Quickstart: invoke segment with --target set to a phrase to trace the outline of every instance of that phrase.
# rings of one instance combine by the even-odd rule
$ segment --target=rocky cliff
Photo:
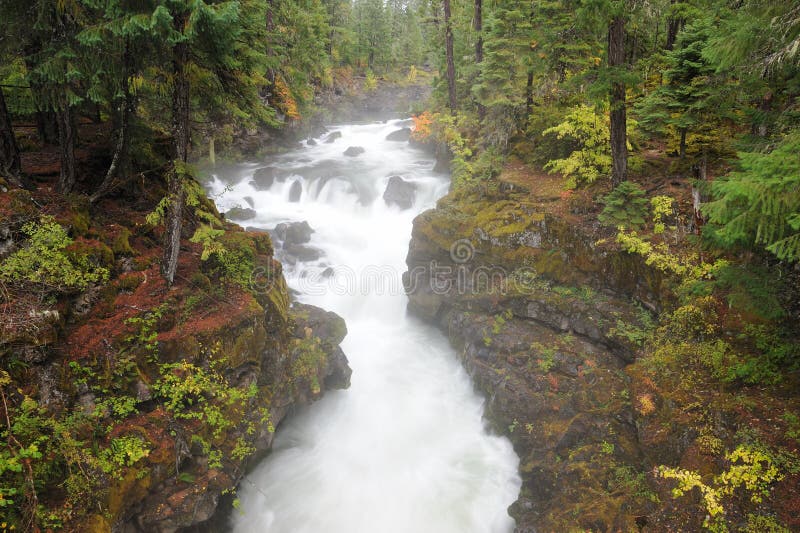
[[[339,344],[347,333],[344,321],[336,315],[308,305],[292,304],[268,234],[246,232],[230,224],[218,241],[227,254],[202,258],[203,246],[184,240],[175,284],[167,288],[158,270],[160,230],[144,221],[158,197],[158,191],[125,203],[109,200],[93,213],[84,202],[59,198],[42,185],[33,193],[0,186],[3,292],[0,352],[5,448],[0,497],[15,503],[6,519],[26,530],[26,524],[45,523],[71,531],[173,532],[203,523],[214,513],[221,495],[233,492],[250,464],[270,449],[275,428],[294,407],[317,400],[327,389],[349,387],[350,370]]]

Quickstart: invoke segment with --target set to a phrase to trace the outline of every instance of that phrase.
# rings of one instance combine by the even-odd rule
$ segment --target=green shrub
[[[653,214],[654,234],[662,234],[667,228],[665,219],[673,214],[673,209],[674,199],[668,196],[655,196],[650,199]]]
[[[89,246],[76,250],[67,250],[75,242],[68,236],[67,231],[50,216],[42,216],[38,222],[30,222],[24,225],[22,230],[28,237],[23,247],[12,254],[0,266],[0,280],[7,282],[26,282],[42,285],[48,288],[66,291],[85,289],[90,283],[105,282],[109,279],[109,270],[101,265],[107,261],[106,254],[98,254],[103,257],[92,257],[93,253]]]
[[[591,183],[602,176],[608,175],[611,169],[611,158],[609,137],[608,118],[597,114],[594,108],[585,105],[581,105],[574,108],[566,116],[563,122],[542,132],[543,137],[554,133],[559,140],[567,139],[576,145],[575,150],[565,158],[550,160],[545,166],[546,170],[563,174],[568,179],[566,187],[573,188],[583,183]]]
[[[771,485],[785,477],[772,455],[761,449],[747,446],[739,446],[732,452],[726,454],[725,458],[729,465],[728,469],[716,476],[708,483],[704,482],[701,475],[697,472],[676,468],[662,466],[657,469],[658,477],[677,480],[677,485],[672,491],[673,498],[679,498],[696,488],[702,497],[703,507],[707,514],[704,526],[713,532],[727,532],[728,528],[724,518],[725,514],[725,503],[733,497],[735,491],[740,488],[747,493],[751,502],[758,504],[767,496]]]

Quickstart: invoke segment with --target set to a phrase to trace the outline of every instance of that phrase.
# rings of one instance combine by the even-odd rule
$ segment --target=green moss
[[[138,257],[133,260],[133,270],[138,271],[143,271],[149,269],[155,259],[151,257]]]
[[[109,268],[114,266],[115,258],[114,252],[107,246],[100,241],[90,240],[81,240],[75,242],[67,248],[67,252],[76,262],[81,260],[81,258],[86,258],[92,264],[101,267]]]
[[[316,395],[321,393],[321,385],[319,381],[319,377],[322,373],[323,368],[327,362],[327,356],[325,352],[322,348],[322,342],[320,338],[312,336],[302,339],[295,339],[293,351],[294,358],[291,364],[290,371],[293,384],[296,388],[306,382],[310,386],[312,394]]]
[[[275,277],[269,290],[266,294],[269,310],[283,323],[288,322],[290,301],[289,297],[288,288],[282,275]]]
[[[123,228],[114,240],[111,248],[115,255],[120,256],[130,256],[134,255],[134,250],[130,247],[129,239],[132,233],[127,228]]]
[[[73,211],[66,221],[66,225],[70,228],[71,232],[74,237],[83,237],[88,235],[91,222],[91,220],[87,212],[77,211]]]
[[[212,283],[210,279],[206,275],[199,271],[194,271],[190,277],[190,283],[194,289],[198,289],[204,291],[209,291],[212,287]]]
[[[119,291],[128,292],[134,292],[141,284],[144,281],[142,275],[132,274],[122,276],[117,280],[116,284]]]

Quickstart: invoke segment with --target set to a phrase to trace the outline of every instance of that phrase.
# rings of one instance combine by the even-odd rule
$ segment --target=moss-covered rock
[[[652,493],[642,472],[646,463],[638,443],[634,409],[624,368],[634,357],[650,320],[648,312],[631,304],[631,296],[657,309],[662,292],[661,275],[613,247],[596,244],[599,234],[589,233],[554,214],[546,202],[532,201],[508,187],[491,191],[455,191],[441,200],[436,207],[415,219],[404,278],[411,310],[441,325],[459,351],[466,369],[487,399],[487,415],[498,431],[508,435],[521,459],[522,492],[511,510],[519,531],[557,531],[578,530],[609,531],[637,529],[636,517],[650,509]]]

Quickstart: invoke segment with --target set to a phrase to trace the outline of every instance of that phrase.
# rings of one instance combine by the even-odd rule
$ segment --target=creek
[[[342,345],[353,371],[351,388],[326,393],[323,399],[287,418],[279,427],[271,453],[246,476],[239,489],[240,507],[231,514],[230,529],[235,532],[337,533],[378,532],[431,533],[510,532],[515,526],[506,509],[517,498],[520,486],[517,457],[508,439],[492,434],[483,418],[483,403],[443,333],[408,314],[401,280],[414,215],[432,206],[448,190],[449,177],[433,172],[434,160],[429,154],[406,143],[386,140],[387,135],[410,124],[406,121],[391,121],[333,126],[319,140],[262,162],[220,167],[208,187],[222,211],[239,206],[240,225],[272,230],[277,224],[307,221],[313,230],[307,243],[298,226],[274,238],[277,257],[284,263],[284,273],[297,300],[337,312],[347,321],[348,334]],[[385,202],[383,197],[390,175],[403,178],[405,199],[413,204],[407,210]],[[364,152],[352,157],[343,154],[348,147],[362,147]],[[328,144],[325,140],[331,134],[337,138]]]

